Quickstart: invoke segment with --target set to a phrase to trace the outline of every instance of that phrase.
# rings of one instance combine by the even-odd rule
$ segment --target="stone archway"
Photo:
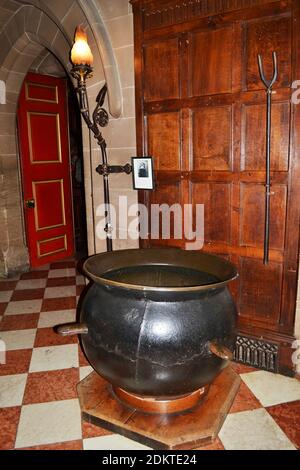
[[[28,256],[24,231],[21,191],[19,173],[18,148],[16,134],[16,111],[19,94],[24,78],[37,56],[45,49],[52,53],[65,69],[66,73],[70,71],[69,55],[74,29],[78,23],[90,30],[90,34],[94,39],[91,45],[94,56],[95,74],[89,85],[88,93],[93,94],[95,86],[105,80],[105,74],[108,78],[114,76],[114,80],[107,82],[111,92],[109,100],[111,111],[116,118],[120,115],[122,101],[121,90],[118,86],[118,70],[112,66],[115,62],[110,49],[108,36],[94,25],[102,22],[99,11],[94,19],[95,24],[90,25],[84,11],[88,2],[80,1],[81,8],[74,2],[75,10],[69,9],[68,14],[63,17],[61,21],[40,2],[39,6],[23,4],[21,0],[20,7],[16,9],[16,2],[12,2],[12,14],[5,24],[0,33],[1,48],[0,59],[0,79],[5,82],[7,94],[6,103],[0,107],[0,133],[1,137],[0,164],[0,276],[6,276],[16,270],[25,270],[28,266]],[[86,178],[91,174],[90,163],[91,159],[87,158],[84,163]],[[93,210],[91,191],[86,191],[87,197],[87,210]],[[85,147],[91,147],[86,129],[83,133]]]

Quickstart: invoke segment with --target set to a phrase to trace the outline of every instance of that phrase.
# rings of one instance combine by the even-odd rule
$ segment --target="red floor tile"
[[[63,277],[61,278],[49,278],[48,277],[46,286],[49,287],[58,287],[63,286],[76,285],[76,278],[74,277]]]
[[[68,260],[64,261],[60,261],[56,262],[50,264],[50,269],[59,269],[72,268],[76,267],[76,261],[72,260]]]
[[[13,449],[14,447],[17,430],[21,409],[21,407],[11,407],[9,408],[4,408],[0,409],[0,430],[1,428],[0,437],[0,450],[6,450]]]
[[[81,367],[85,366],[89,366],[90,365],[83,352],[80,345],[79,345],[78,349],[79,353],[78,351],[79,357],[79,366]]]
[[[3,303],[0,303],[0,315],[3,315],[5,311],[8,304],[7,302]]]
[[[45,289],[43,288],[36,288],[38,289],[34,289],[16,290],[14,291],[12,297],[11,296],[11,301],[15,301],[30,300],[39,299],[43,298]]]
[[[84,290],[84,288],[85,290],[87,286],[83,285],[77,285],[76,288],[76,295],[79,296],[81,295]]]
[[[39,328],[36,335],[34,347],[41,347],[61,345],[68,344],[73,344],[78,342],[78,340],[77,336],[62,336],[56,333],[53,329],[54,328],[48,327],[50,328]]]
[[[32,329],[37,327],[39,318],[39,313],[33,313],[31,314],[6,315],[5,315],[0,323],[0,331],[6,331],[26,329]]]
[[[78,440],[74,441],[69,441],[61,443],[48,444],[30,447],[18,449],[16,450],[69,450],[81,450],[83,449],[83,445],[82,440]]]
[[[231,362],[231,366],[233,370],[239,374],[247,373],[256,371],[257,369],[248,365],[247,365],[240,363],[235,362]]]
[[[6,364],[0,364],[0,376],[27,373],[29,369],[32,353],[32,349],[23,349],[25,350],[7,351],[6,354]]]
[[[79,381],[79,369],[77,368],[33,373],[29,373],[24,394],[23,404],[41,403],[46,402],[71,399],[77,398],[77,394],[76,387]]]
[[[75,309],[76,307],[76,297],[74,296],[72,297],[55,298],[45,299],[43,300],[42,307],[41,311],[51,311],[69,309]]]
[[[20,278],[22,280],[34,279],[38,279],[47,278],[48,276],[49,271],[47,270],[43,270],[39,271],[32,271],[25,273],[22,274]]]
[[[245,383],[241,381],[240,387],[229,413],[233,413],[243,411],[244,411],[252,410],[263,407],[260,403],[250,390],[246,385]]]
[[[0,280],[0,291],[7,291],[14,290],[17,284],[17,282],[18,281]]]
[[[294,444],[299,450],[300,448],[300,400],[296,401],[268,407],[266,409],[272,417],[288,437]]]
[[[83,439],[108,435],[109,435],[113,434],[105,429],[82,420],[82,435]]]

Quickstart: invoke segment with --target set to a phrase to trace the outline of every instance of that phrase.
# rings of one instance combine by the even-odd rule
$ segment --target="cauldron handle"
[[[227,360],[232,360],[233,356],[233,355],[232,351],[228,348],[222,345],[217,341],[210,341],[208,344],[209,349],[211,352],[212,353],[222,359]]]
[[[87,334],[88,332],[88,328],[86,324],[82,323],[68,323],[66,324],[58,325],[55,329],[56,333],[57,333],[63,336],[71,336],[81,334]]]

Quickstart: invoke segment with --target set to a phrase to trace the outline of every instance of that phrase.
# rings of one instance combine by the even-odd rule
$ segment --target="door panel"
[[[58,113],[54,114],[44,113],[28,112],[27,114],[29,149],[31,163],[53,163],[61,162],[62,158],[61,153],[60,124]],[[51,145],[45,145],[45,142],[51,142]]]
[[[23,187],[24,205],[27,239],[31,265],[33,267],[44,264],[73,255],[74,248],[73,241],[72,197],[70,175],[67,113],[65,80],[31,73],[26,76],[20,95],[18,113],[19,134]]]

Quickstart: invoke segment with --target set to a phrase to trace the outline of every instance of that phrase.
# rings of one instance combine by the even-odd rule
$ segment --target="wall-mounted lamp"
[[[106,207],[105,220],[105,226],[107,251],[113,251],[112,240],[112,230],[110,209],[109,182],[108,177],[110,173],[125,173],[130,174],[132,170],[132,166],[128,163],[124,166],[114,165],[110,166],[108,163],[106,148],[106,142],[102,135],[99,127],[107,127],[109,120],[108,112],[102,107],[104,102],[107,90],[106,83],[101,89],[96,98],[96,106],[90,118],[90,116],[86,86],[86,79],[92,76],[93,55],[87,41],[87,36],[85,31],[78,25],[75,34],[75,40],[71,52],[71,61],[73,65],[71,72],[72,76],[77,80],[77,91],[79,98],[80,111],[88,127],[93,133],[101,150],[102,158],[102,163],[95,169],[99,174],[103,176],[104,190],[104,202]]]

